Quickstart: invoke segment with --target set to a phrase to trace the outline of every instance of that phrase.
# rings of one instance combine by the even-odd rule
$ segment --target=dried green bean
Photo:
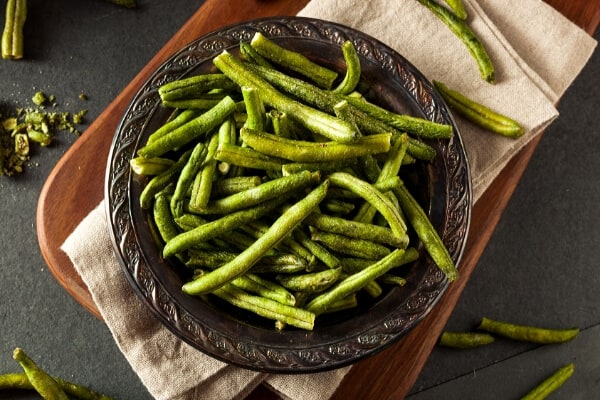
[[[235,287],[231,284],[226,284],[214,291],[215,295],[232,304],[240,308],[248,310],[266,318],[277,321],[281,321],[286,324],[308,330],[312,330],[314,326],[314,314],[301,308],[284,305],[276,301],[259,296],[251,295]]]
[[[245,143],[260,152],[267,155],[274,156],[297,162],[316,162],[339,161],[362,156],[388,152],[390,146],[391,134],[379,134],[364,136],[352,143],[342,143],[334,141],[322,142],[312,142],[300,140],[288,139],[268,133],[251,130],[246,128],[242,128],[240,134]]]
[[[85,386],[73,383],[57,377],[52,377],[66,394],[74,396],[79,399],[84,400],[112,400],[112,398],[106,395],[96,392]],[[31,383],[25,373],[9,373],[0,375],[0,389],[16,389],[35,390],[34,386]]]
[[[6,4],[5,14],[6,16],[5,24],[2,36],[2,58],[15,60],[23,58],[24,52],[24,38],[23,29],[27,15],[27,0],[8,0]]]
[[[201,214],[225,214],[245,208],[253,206],[267,200],[281,196],[291,192],[305,188],[320,181],[320,174],[317,172],[303,171],[299,173],[267,181],[257,186],[235,194],[219,199],[212,201],[204,207],[194,207],[190,204],[191,210]]]
[[[164,124],[153,132],[147,139],[147,143],[150,143],[158,139],[195,118],[198,116],[200,111],[191,109],[193,110],[184,110],[179,113],[172,119]]]
[[[517,138],[523,135],[525,131],[519,123],[512,119],[491,109],[490,108],[467,97],[455,90],[449,88],[441,82],[434,81],[435,86],[444,99],[452,109],[476,125],[495,133],[508,137]]]
[[[494,320],[484,317],[479,325],[479,329],[501,336],[515,340],[541,344],[546,344],[561,343],[569,341],[575,338],[579,333],[579,328],[559,329],[551,329],[525,325],[521,325],[500,321]]]
[[[289,50],[276,44],[273,40],[269,39],[258,31],[253,37],[250,44],[258,53],[267,59],[303,75],[310,79],[322,87],[329,89],[332,87],[333,83],[337,77],[337,72],[313,62],[301,53]]]
[[[267,232],[264,234],[232,261],[192,281],[185,283],[182,288],[185,293],[195,295],[206,294],[222,286],[226,283],[248,271],[252,266],[258,262],[265,252],[273,247],[278,243],[304,219],[308,215],[309,215],[325,196],[330,182],[325,181],[314,189],[305,197],[286,210],[280,217],[275,220]]]
[[[158,90],[159,95],[162,101],[167,101],[197,98],[214,89],[233,90],[238,86],[223,74],[201,74],[185,78],[178,79],[160,86]]]
[[[328,269],[321,271],[304,274],[292,275],[280,275],[276,276],[276,279],[281,285],[289,290],[310,293],[318,293],[324,291],[338,281],[342,273],[342,268],[337,268],[333,269]]]
[[[472,348],[492,343],[495,339],[492,335],[484,333],[474,332],[459,332],[443,331],[438,342],[440,346],[463,349]]]
[[[217,163],[216,159],[214,158],[219,144],[220,136],[217,134],[213,134],[209,141],[205,159],[203,164],[198,166],[199,168],[194,171],[193,183],[191,185],[191,189],[189,205],[189,209],[193,211],[198,208],[207,205],[211,196],[212,186],[216,171]],[[224,121],[219,130],[223,129],[228,130],[230,129],[231,120],[229,119]]]
[[[276,170],[280,169],[284,163],[281,159],[260,152],[248,147],[243,147],[228,143],[220,143],[215,154],[215,159],[237,166],[265,170]]]
[[[159,158],[161,157],[150,158],[136,157],[130,160],[130,166],[133,172],[138,175],[151,176],[158,175],[166,170],[175,163],[173,160],[166,158]]]
[[[387,247],[383,245],[369,240],[354,238],[340,234],[313,230],[311,233],[311,239],[322,244],[335,252],[342,254],[374,260],[377,260],[389,254],[392,251]]]
[[[347,94],[353,91],[360,80],[361,74],[361,65],[359,57],[355,47],[352,41],[348,40],[341,45],[342,52],[346,65],[346,73],[343,79],[333,91],[342,94]]]
[[[211,194],[212,196],[217,198],[226,196],[240,192],[257,186],[262,183],[261,177],[255,175],[253,176],[240,176],[220,179],[213,183]]]
[[[13,353],[13,358],[20,364],[32,385],[35,389],[44,399],[63,400],[68,400],[68,397],[59,384],[46,372],[41,368],[20,348],[16,348]]]
[[[456,16],[455,14],[433,0],[417,0],[435,14],[465,45],[473,57],[477,64],[481,77],[486,81],[493,84],[495,80],[495,72],[493,64],[485,48],[481,42],[465,21]]]
[[[389,270],[398,266],[398,261],[402,259],[404,252],[402,249],[397,249],[385,257],[367,267],[365,269],[347,277],[337,284],[328,290],[320,294],[308,303],[306,309],[318,315],[324,312],[333,304],[337,301],[359,291],[366,285],[389,271]]]
[[[468,16],[466,9],[462,0],[444,0],[458,18],[462,20],[466,20]]]
[[[152,142],[148,143],[137,151],[139,155],[146,158],[158,157],[172,150],[176,150],[216,128],[236,110],[236,104],[230,97],[226,97],[216,105],[204,113]]]
[[[153,177],[146,185],[142,191],[139,199],[142,209],[150,209],[152,205],[152,201],[155,194],[156,194],[172,183],[185,165],[191,154],[192,150],[188,150],[182,154],[180,158],[170,167],[165,171],[160,174]]]
[[[520,399],[523,400],[543,400],[560,387],[574,374],[575,367],[574,363],[569,363],[556,371],[528,393]]]
[[[245,124],[249,129],[260,130],[265,130],[265,125],[266,111],[258,90],[252,87],[243,86],[241,89],[246,109],[247,117]]]
[[[288,290],[288,289],[271,281],[252,273],[247,273],[233,280],[232,284],[238,288],[246,291],[278,302],[285,305],[292,306],[296,305],[296,299]]]
[[[331,139],[343,142],[353,142],[359,137],[359,133],[351,126],[348,123],[326,113],[294,100],[280,92],[259,76],[249,70],[248,66],[228,52],[224,52],[213,59],[213,63],[225,74],[241,86],[248,86],[257,88],[260,91],[263,102],[267,105],[287,114],[308,129]]]
[[[189,158],[180,173],[176,181],[175,189],[170,202],[171,211],[174,217],[178,217],[182,215],[184,210],[184,199],[196,176],[201,169],[206,158],[208,151],[206,147],[203,143],[200,142],[195,145]]]
[[[341,172],[336,172],[328,175],[328,179],[332,182],[332,186],[337,186],[348,189],[365,199],[368,202],[384,216],[394,234],[401,238],[406,234],[407,227],[398,211],[389,200],[378,190],[374,186],[347,173]]]

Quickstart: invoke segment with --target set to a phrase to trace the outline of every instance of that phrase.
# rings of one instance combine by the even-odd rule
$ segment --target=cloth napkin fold
[[[497,83],[492,85],[480,80],[476,65],[462,43],[428,10],[414,0],[312,0],[298,15],[324,19],[344,24],[367,33],[389,45],[407,58],[430,79],[439,80],[481,102],[516,119],[525,127],[527,133],[516,141],[484,132],[459,117],[455,118],[463,137],[472,173],[474,196],[476,201],[513,155],[538,134],[558,116],[555,104],[583,68],[597,44],[593,39],[541,0],[507,0],[500,2],[493,0],[465,0],[470,25],[487,48],[496,68]],[[178,339],[156,320],[138,298],[127,282],[113,253],[103,201],[82,221],[62,246],[86,284],[99,310],[123,354],[149,391],[156,399],[242,399],[263,381],[286,399],[320,400],[330,398],[350,367],[321,373],[304,375],[268,375],[231,366],[203,354]]]

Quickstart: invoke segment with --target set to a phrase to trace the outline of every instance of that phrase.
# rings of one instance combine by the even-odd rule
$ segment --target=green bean
[[[275,301],[262,297],[249,294],[235,287],[231,284],[226,284],[214,291],[214,294],[224,300],[240,308],[248,310],[257,314],[263,317],[277,321],[281,321],[289,325],[308,330],[313,330],[315,314],[300,308],[285,305]]]
[[[27,0],[8,0],[6,4],[6,17],[5,24],[2,36],[2,58],[7,59],[22,59],[24,54],[24,38],[23,29],[27,14]]]
[[[400,287],[405,286],[407,282],[405,278],[389,273],[387,273],[378,278],[378,282],[385,284],[395,285]]]
[[[337,186],[348,189],[365,199],[368,202],[384,216],[394,234],[400,237],[404,237],[407,228],[405,223],[397,210],[389,200],[378,190],[374,186],[347,173],[341,172],[336,172],[328,175],[328,179],[332,182],[332,186]]]
[[[258,262],[265,252],[273,247],[279,242],[303,220],[322,200],[325,196],[330,182],[325,181],[313,190],[305,197],[286,210],[280,217],[275,220],[267,232],[258,239],[249,247],[240,253],[240,255],[230,262],[190,282],[185,283],[182,289],[185,293],[195,295],[206,294],[222,286],[226,283],[248,271],[252,266]]]
[[[374,260],[380,259],[390,253],[392,251],[387,247],[369,240],[353,238],[339,234],[313,230],[311,233],[311,239],[322,244],[328,248],[338,253],[358,257]]]
[[[194,249],[189,251],[189,257],[185,264],[188,268],[196,269],[199,268],[208,268],[213,269],[225,263],[230,261],[236,257],[239,253],[223,250],[202,250]]]
[[[300,140],[288,139],[268,133],[251,130],[246,128],[242,128],[240,134],[245,143],[256,150],[267,155],[280,157],[289,160],[297,162],[314,162],[339,161],[362,156],[388,152],[390,146],[391,134],[379,134],[366,136],[359,139],[352,143],[342,143],[334,141],[322,142],[312,142]]]
[[[495,339],[492,335],[484,333],[474,332],[459,332],[443,331],[438,342],[440,346],[463,349],[472,348],[492,343]]]
[[[330,90],[338,74],[334,71],[313,62],[301,53],[289,50],[276,44],[273,40],[269,39],[258,31],[253,37],[250,44],[258,53],[267,59],[301,74],[310,79],[322,87]]]
[[[323,173],[332,172],[352,167],[356,165],[356,159],[352,158],[347,158],[347,159],[336,161],[308,162],[292,162],[283,164],[281,168],[282,174],[285,176],[305,170],[312,171],[319,171]]]
[[[340,260],[334,255],[325,248],[308,237],[304,231],[300,229],[296,229],[293,233],[293,237],[302,245],[310,251],[318,259],[331,269],[337,269],[340,265]]]
[[[191,185],[191,189],[189,207],[191,211],[204,206],[209,202],[212,190],[212,186],[216,171],[217,163],[215,156],[217,148],[219,144],[219,134],[213,134],[209,141],[205,159],[203,164],[198,166],[199,168],[194,171],[193,183]],[[231,122],[228,118],[221,125],[220,130],[223,129],[229,130]]]
[[[233,280],[232,284],[238,288],[265,298],[273,300],[285,305],[292,306],[296,305],[296,299],[285,287],[263,278],[255,274],[248,273]]]
[[[399,201],[404,214],[414,229],[429,254],[435,263],[451,282],[458,278],[458,272],[453,260],[441,238],[433,226],[427,215],[419,204],[398,178],[397,180],[398,184],[394,187],[393,191]]]
[[[225,97],[223,100],[206,112],[152,142],[147,144],[138,150],[138,155],[147,158],[158,157],[172,150],[178,149],[199,137],[205,134],[218,126],[235,111],[236,105],[234,101],[229,97]]]
[[[306,224],[313,226],[323,231],[340,234],[360,239],[365,239],[389,245],[400,248],[405,248],[408,244],[408,237],[405,235],[401,237],[396,236],[389,228],[350,220],[343,218],[320,213],[312,213],[305,221]]]
[[[264,202],[256,206],[229,214],[215,220],[206,223],[186,232],[181,233],[173,238],[165,244],[163,251],[163,256],[167,258],[212,238],[217,237],[234,229],[245,223],[259,218],[278,207],[286,199],[274,199],[276,200]]]
[[[167,122],[153,132],[147,139],[147,143],[150,143],[164,136],[175,129],[181,126],[195,118],[199,115],[199,110],[183,110],[178,114],[171,120]]]
[[[551,329],[525,325],[521,325],[500,321],[494,320],[484,317],[481,322],[478,328],[487,332],[515,340],[524,341],[533,343],[544,344],[562,343],[574,339],[579,333],[579,328],[561,329]]]
[[[318,293],[324,291],[338,281],[342,272],[342,268],[336,268],[334,269],[328,269],[321,271],[298,275],[280,275],[276,276],[276,279],[281,285],[289,290],[311,293]]]
[[[189,213],[185,213],[180,216],[175,218],[174,219],[175,223],[180,229],[184,231],[188,231],[197,227],[207,222],[207,220],[199,215]]]
[[[320,294],[308,303],[306,309],[318,315],[323,313],[334,303],[339,300],[359,291],[366,285],[380,276],[386,273],[391,269],[397,267],[398,261],[402,259],[404,252],[402,249],[398,249],[376,262],[372,264],[363,270],[349,276],[328,290]]]
[[[159,158],[161,157],[150,158],[136,157],[130,160],[130,166],[133,172],[138,175],[151,176],[158,175],[166,170],[175,163],[173,160],[166,158]]]
[[[85,386],[70,382],[54,376],[53,378],[66,394],[71,395],[83,400],[112,400],[112,398],[106,395],[94,391]],[[25,373],[9,373],[7,374],[0,375],[0,389],[13,389],[36,390]]]
[[[220,179],[213,183],[211,194],[214,197],[221,197],[229,195],[243,191],[257,186],[262,183],[261,177],[255,175],[253,176],[240,176],[228,178]]]
[[[241,90],[246,108],[247,118],[245,126],[251,129],[260,130],[265,130],[265,123],[266,111],[258,90],[253,87],[242,86]]]
[[[358,109],[375,118],[401,131],[409,133],[419,137],[433,139],[447,139],[453,136],[453,129],[452,125],[439,123],[434,122],[426,119],[403,114],[399,114],[388,110],[372,103],[363,98],[352,95],[348,95],[343,98]]]
[[[266,67],[273,68],[272,64],[265,58],[258,53],[249,43],[245,42],[240,42],[240,53],[244,60],[252,63]]]
[[[436,88],[451,108],[471,122],[494,133],[513,138],[517,138],[523,135],[525,131],[519,123],[512,119],[491,109],[490,108],[467,97],[455,90],[449,88],[441,82],[433,81]]]
[[[44,399],[61,400],[68,400],[67,396],[58,383],[32,360],[21,348],[16,348],[13,353],[13,357],[20,365],[22,367],[30,382],[35,389]]]
[[[458,18],[462,20],[466,20],[468,16],[467,12],[464,6],[464,4],[462,0],[444,0]]]
[[[534,388],[520,399],[524,400],[543,400],[560,387],[573,375],[575,368],[574,363],[570,363],[560,368]]]
[[[208,151],[206,147],[203,143],[199,142],[194,147],[190,156],[182,169],[176,182],[175,189],[170,202],[171,211],[174,217],[180,217],[183,213],[183,208],[184,198],[188,190],[191,186],[198,172],[202,167],[207,155]]]
[[[373,260],[369,260],[362,258],[345,257],[340,259],[345,272],[351,274],[355,273],[364,269],[373,264]],[[418,251],[413,247],[409,247],[403,250],[405,250],[404,254],[401,259],[397,261],[398,265],[403,265],[417,260],[419,256]]]
[[[465,45],[476,62],[482,79],[490,83],[494,83],[495,79],[495,73],[493,64],[485,48],[478,38],[465,21],[456,16],[455,14],[433,0],[417,0],[435,14]]]
[[[255,205],[267,200],[281,196],[294,191],[300,190],[320,181],[320,174],[317,172],[303,171],[299,173],[267,181],[257,186],[235,194],[219,199],[213,201],[205,207],[201,207],[195,208],[190,204],[192,211],[202,214],[224,214]]]
[[[277,110],[272,109],[267,113],[267,117],[271,124],[274,135],[290,138],[291,137],[290,130],[290,122],[288,117],[286,113],[281,112]]]
[[[346,63],[346,73],[343,79],[333,91],[342,94],[347,94],[353,91],[358,83],[361,75],[361,63],[355,47],[352,41],[346,40],[341,47],[343,56]]]
[[[174,220],[171,210],[170,202],[167,196],[164,192],[159,192],[155,197],[153,205],[153,215],[154,221],[160,235],[164,242],[167,242],[179,233],[178,227]]]
[[[320,134],[330,139],[348,143],[354,141],[359,137],[359,133],[348,123],[319,110],[307,106],[284,95],[258,75],[250,71],[248,67],[242,62],[231,54],[225,51],[213,59],[213,63],[225,74],[241,86],[248,86],[257,88],[260,91],[263,102],[269,106],[287,114],[292,117],[305,127],[313,132]]]
[[[430,161],[434,159],[436,155],[436,150],[431,146],[415,138],[409,137],[407,143],[406,152],[415,158],[421,160]]]
[[[139,198],[142,209],[150,209],[154,195],[156,194],[172,183],[172,182],[177,176],[185,165],[191,154],[192,150],[188,150],[182,154],[180,158],[170,167],[165,171],[160,174],[153,177],[146,185],[142,191]]]
[[[355,207],[355,204],[337,199],[328,199],[322,203],[323,208],[327,211],[333,214],[338,215],[347,215],[353,211]]]
[[[160,86],[158,90],[159,95],[162,101],[189,99],[196,98],[214,89],[232,90],[238,88],[233,82],[223,74],[209,74],[192,75],[191,77],[178,79]]]
[[[165,100],[162,102],[163,106],[171,108],[190,109],[190,110],[205,111],[210,109],[218,104],[223,98],[228,97],[224,94],[220,94],[215,96],[209,96],[201,98],[188,99],[174,100]]]
[[[215,154],[215,159],[234,165],[248,168],[266,170],[275,170],[280,169],[284,163],[281,159],[271,156],[265,154],[248,147],[243,147],[227,143],[220,143]]]

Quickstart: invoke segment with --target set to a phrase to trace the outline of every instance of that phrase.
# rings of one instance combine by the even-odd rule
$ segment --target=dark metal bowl
[[[197,349],[225,362],[260,371],[283,373],[301,373],[321,371],[347,365],[383,350],[411,330],[435,305],[449,283],[420,246],[421,258],[406,268],[407,285],[388,290],[376,300],[366,300],[356,309],[331,317],[318,317],[313,331],[290,329],[278,331],[260,318],[224,305],[185,295],[180,289],[187,276],[182,267],[163,259],[152,235],[153,228],[148,215],[139,206],[139,195],[145,182],[130,172],[129,161],[151,133],[167,119],[170,111],[161,106],[157,90],[161,84],[186,76],[214,71],[212,58],[224,50],[237,53],[240,41],[249,41],[256,31],[260,31],[277,42],[329,67],[344,71],[344,62],[339,45],[348,39],[353,40],[361,59],[364,80],[370,87],[368,95],[371,100],[396,111],[455,125],[452,117],[429,81],[402,56],[376,39],[348,27],[320,20],[295,17],[260,19],[227,27],[206,35],[187,45],[158,68],[133,98],[115,134],[108,160],[105,194],[114,248],[129,283],[158,319],[177,336]],[[457,128],[451,140],[429,142],[439,152],[434,160],[403,171],[403,177],[428,214],[458,265],[466,241],[471,211],[471,186],[468,162]]]

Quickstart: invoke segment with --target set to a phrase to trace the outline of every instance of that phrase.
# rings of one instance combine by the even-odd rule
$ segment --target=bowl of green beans
[[[158,68],[134,96],[115,133],[108,160],[106,179],[107,212],[115,251],[128,282],[154,315],[179,338],[214,358],[253,370],[281,373],[305,373],[340,368],[381,351],[405,335],[427,315],[448,286],[457,278],[471,215],[471,186],[469,168],[461,137],[446,106],[432,84],[405,58],[378,40],[343,25],[315,19],[288,17],[253,20],[219,29],[187,45]]]

